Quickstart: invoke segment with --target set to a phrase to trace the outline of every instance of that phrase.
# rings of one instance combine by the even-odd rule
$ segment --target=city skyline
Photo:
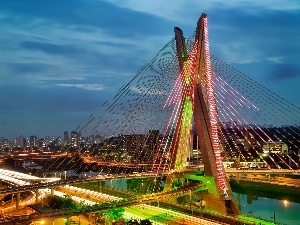
[[[204,3],[176,1],[170,6],[168,1],[151,2],[141,1],[84,1],[76,0],[70,6],[68,1],[27,1],[0,2],[0,23],[3,30],[0,43],[0,99],[1,103],[0,122],[0,137],[5,137],[11,140],[21,135],[28,137],[32,135],[41,136],[63,136],[63,130],[73,130],[105,101],[114,95],[121,86],[127,83],[130,79],[144,64],[148,63],[163,46],[174,37],[173,27],[178,26],[184,30],[187,37],[194,33],[195,23],[203,11],[208,14],[210,47],[212,53],[272,91],[299,107],[300,103],[299,95],[300,73],[299,56],[300,48],[299,40],[300,4],[292,1],[272,1],[232,2],[211,1]]]

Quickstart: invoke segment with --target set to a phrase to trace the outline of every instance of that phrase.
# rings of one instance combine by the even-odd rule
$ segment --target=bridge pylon
[[[178,61],[181,73],[179,77],[181,90],[181,99],[178,108],[179,115],[177,125],[174,130],[173,139],[174,140],[170,166],[174,170],[179,170],[186,166],[187,155],[189,154],[188,150],[191,146],[191,134],[193,119],[195,123],[200,148],[208,187],[208,193],[215,200],[211,201],[208,198],[206,201],[209,208],[209,203],[213,204],[213,208],[223,214],[239,214],[240,212],[236,204],[229,184],[224,169],[221,156],[221,144],[219,134],[220,123],[218,119],[211,67],[208,37],[207,14],[202,14],[198,21],[196,30],[194,47],[189,55],[186,49],[185,40],[182,29],[174,27]]]

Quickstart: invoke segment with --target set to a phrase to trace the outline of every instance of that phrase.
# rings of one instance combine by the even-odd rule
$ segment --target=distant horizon
[[[26,136],[21,134],[21,135],[15,137],[10,139],[10,138],[4,136],[0,136],[1,139],[8,139],[8,140],[10,143],[15,141],[17,138],[22,137],[29,140],[30,136],[35,136],[39,139],[45,139],[48,137],[53,137],[57,138],[61,137],[63,139],[65,130],[64,132],[63,130],[62,135],[50,135],[40,136],[35,134],[33,135]],[[90,134],[87,136],[81,133],[81,134],[83,138],[87,138],[91,136],[98,136],[103,137],[107,136],[114,137],[121,135],[126,135],[137,134],[141,134],[139,133],[121,133],[114,135],[108,135],[94,134]],[[273,126],[269,125],[264,126],[258,125],[255,126],[262,128],[263,129],[278,128],[282,128],[291,127],[292,125]],[[237,124],[237,126],[247,127],[253,124]],[[68,133],[68,138],[72,137],[71,136],[70,133],[74,131],[67,131]],[[293,126],[300,128],[300,123],[298,125],[296,124]],[[160,130],[158,134],[162,134]],[[144,133],[142,134],[146,135],[149,133]],[[235,122],[233,121],[226,121],[229,122]],[[226,126],[226,122],[221,122],[224,123]],[[73,130],[76,132],[80,132],[81,131],[77,131]],[[234,128],[234,126],[230,127],[233,128]]]

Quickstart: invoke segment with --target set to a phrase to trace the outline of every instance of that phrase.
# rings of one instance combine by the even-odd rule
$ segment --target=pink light
[[[220,149],[220,142],[218,134],[218,119],[216,103],[212,75],[210,57],[209,46],[208,35],[207,22],[207,18],[203,18],[204,34],[205,59],[205,67],[207,69],[203,72],[206,74],[207,88],[207,92],[208,108],[210,117],[212,133],[213,149],[215,157],[217,170],[217,177],[218,184],[221,189],[221,190],[225,191],[228,189],[226,183],[225,175],[223,167],[219,149]]]

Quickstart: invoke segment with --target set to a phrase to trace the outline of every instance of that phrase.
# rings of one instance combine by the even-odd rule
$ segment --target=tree
[[[51,207],[53,209],[72,209],[76,208],[77,205],[76,204],[70,197],[65,197],[53,196],[49,196],[47,200],[49,207]]]
[[[123,216],[124,210],[125,212],[124,208],[116,208],[116,209],[104,211],[104,212],[98,214],[98,219],[103,222],[105,221],[111,224],[116,221],[121,219]]]

